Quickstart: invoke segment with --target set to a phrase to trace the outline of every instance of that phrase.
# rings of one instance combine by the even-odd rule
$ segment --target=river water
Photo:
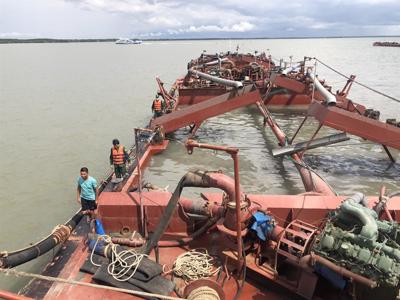
[[[400,48],[371,47],[375,39],[367,38],[350,39],[298,39],[148,42],[141,45],[122,46],[109,43],[25,44],[0,45],[0,175],[0,250],[13,250],[27,245],[48,234],[56,224],[63,223],[79,208],[75,201],[76,181],[81,166],[87,166],[92,176],[100,180],[108,170],[108,157],[112,139],[117,137],[125,145],[133,144],[133,128],[146,126],[151,115],[151,102],[157,89],[155,77],[160,76],[167,86],[185,73],[187,62],[205,50],[209,53],[234,50],[238,44],[241,52],[265,51],[275,58],[302,60],[303,56],[316,57],[347,75],[356,74],[357,80],[400,99]],[[293,194],[304,192],[301,181],[289,159],[273,159],[271,151],[277,144],[269,129],[262,127],[262,120],[255,108],[249,107],[206,121],[198,132],[198,141],[240,147],[241,182],[247,193]],[[399,190],[400,164],[391,164],[381,147],[353,137],[348,142],[307,152],[307,162],[327,180],[338,193],[347,195],[359,190],[368,195],[376,195],[381,184],[385,183],[390,191]],[[162,155],[154,157],[144,180],[173,191],[180,177],[189,169],[220,169],[231,175],[232,161],[227,155],[197,149],[192,156],[187,155],[182,144],[186,137],[186,130],[176,132],[168,150]],[[387,99],[358,86],[354,86],[349,97],[367,106],[380,110],[382,119],[400,117],[400,104]],[[302,119],[301,115],[293,113],[274,113],[279,124],[289,135],[293,133]],[[319,64],[317,68],[320,78],[326,78],[336,91],[342,87],[346,80]],[[17,291],[26,280],[0,276],[0,287]],[[27,264],[20,268],[37,273],[53,253]],[[311,134],[316,125],[309,121],[303,133],[304,138]],[[321,134],[334,131],[325,129]],[[393,154],[399,159],[398,151]]]

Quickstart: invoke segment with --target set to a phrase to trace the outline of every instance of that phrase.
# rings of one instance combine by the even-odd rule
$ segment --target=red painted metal
[[[228,93],[222,95],[200,103],[189,106],[162,116],[152,120],[150,126],[153,130],[157,126],[162,126],[166,133],[172,132],[178,129],[189,125],[202,123],[205,120],[211,118],[247,105],[254,104],[261,99],[257,89],[252,86],[245,86],[243,89]]]
[[[233,199],[235,200],[236,220],[236,234],[237,242],[238,264],[238,271],[242,270],[243,260],[243,248],[241,218],[241,209],[242,197],[240,189],[239,167],[238,162],[238,155],[239,149],[237,148],[221,146],[197,143],[192,140],[188,140],[185,144],[188,150],[192,152],[194,147],[226,152],[226,153],[230,154],[234,162],[234,198],[229,199],[232,201]]]
[[[326,195],[332,195],[336,194],[332,190],[330,186],[320,177],[307,167],[298,154],[296,153],[290,155],[296,167],[299,172],[303,182],[303,184],[307,192],[315,192],[320,193]],[[285,133],[281,129],[272,117],[271,113],[269,111],[263,103],[264,102],[257,102],[257,106],[258,106],[265,119],[265,123],[268,124],[271,129],[276,137],[278,141],[280,146],[284,146],[288,140]]]
[[[179,105],[183,106],[184,105],[191,105],[199,103],[221,95],[227,92],[227,91],[226,87],[220,86],[222,87],[214,87],[206,88],[208,87],[200,88],[180,88],[179,91]]]
[[[273,280],[289,290],[308,298],[313,296],[317,276],[310,273],[310,265],[317,262],[357,282],[373,287],[377,283],[342,268],[323,258],[309,252],[309,245],[318,227],[322,226],[328,212],[336,209],[345,198],[334,194],[329,185],[305,166],[299,155],[295,154],[291,156],[300,174],[307,193],[296,195],[244,195],[240,190],[238,156],[238,148],[201,144],[190,140],[185,144],[191,152],[195,146],[230,153],[234,162],[234,180],[220,173],[208,173],[211,179],[210,186],[222,188],[236,205],[230,209],[220,194],[202,194],[202,198],[208,200],[201,209],[206,217],[224,217],[218,229],[212,228],[200,239],[191,239],[190,234],[198,229],[199,222],[190,220],[187,214],[198,209],[203,202],[195,202],[184,197],[179,200],[180,209],[176,210],[159,245],[167,247],[160,249],[160,263],[170,266],[177,256],[188,249],[206,246],[212,255],[229,258],[235,262],[237,272],[242,269],[243,262],[263,280],[262,285],[244,282],[242,299],[281,299],[280,293],[262,291],[265,278]],[[250,104],[257,104],[280,144],[284,146],[289,140],[273,119],[265,104],[276,105],[308,104],[312,94],[310,82],[302,73],[283,75],[274,75],[269,82],[265,80],[273,62],[264,56],[228,54],[226,62],[216,61],[222,66],[221,72],[229,79],[236,80],[237,72],[250,77],[256,84],[222,94],[227,88],[205,82],[200,79],[186,78],[175,82],[172,92],[167,93],[161,81],[157,79],[160,92],[169,104],[178,100],[170,113],[151,121],[150,127],[154,129],[160,125],[167,133],[191,124],[195,131],[204,120]],[[107,232],[131,231],[138,230],[141,222],[145,222],[148,233],[154,231],[171,197],[171,193],[158,191],[131,193],[131,189],[139,184],[141,171],[154,154],[166,149],[169,141],[164,141],[162,145],[149,145],[137,166],[120,192],[104,192],[100,195],[98,213]],[[318,119],[321,124],[351,133],[394,148],[400,149],[400,129],[362,116],[366,108],[345,98],[354,79],[352,76],[342,91],[336,95],[337,107],[324,107],[322,95],[316,92],[308,114]],[[276,254],[275,264],[258,264],[254,253],[243,256],[243,249],[250,249],[242,240],[243,230],[249,230],[242,225],[248,219],[247,212],[256,210],[268,212],[278,223],[272,233],[272,240],[265,243],[258,243],[260,251],[267,250]],[[139,299],[130,295],[84,287],[53,283],[44,299],[92,299]],[[81,237],[67,241],[76,245],[76,249],[62,269],[58,277],[91,282],[91,276],[79,274],[79,268],[88,255]],[[216,284],[220,284],[227,299],[233,299],[238,289],[238,276],[229,276],[231,264],[225,264],[222,279],[212,278]],[[297,278],[291,281],[278,271],[277,256],[283,257],[296,267]],[[215,65],[215,56],[205,55],[188,64],[205,71]],[[400,196],[391,200],[384,208],[388,219],[392,218],[391,211],[400,211]],[[271,89],[280,87],[289,90],[288,94],[278,94],[268,97]],[[373,207],[379,198],[370,196],[369,207]],[[187,248],[181,249],[177,240],[187,242]],[[178,105],[191,105],[176,111]],[[180,94],[178,99],[174,95],[177,88]],[[395,220],[399,222],[400,214],[395,214]],[[262,71],[253,72],[256,66]],[[264,97],[260,97],[260,91],[265,93]],[[236,244],[230,235],[236,237]]]
[[[148,163],[152,156],[153,155],[163,151],[168,147],[169,141],[165,139],[161,145],[149,145],[142,157],[141,157],[139,165],[142,170],[146,167]],[[138,184],[139,173],[138,172],[137,168],[135,168],[135,169],[130,176],[126,183],[123,187],[121,191],[125,192],[129,191],[132,187]]]
[[[325,195],[309,193],[297,195],[268,195],[246,194],[253,206],[259,205],[260,209],[270,212],[282,226],[285,222],[290,223],[293,219],[298,219],[316,226],[320,225],[321,221],[326,217],[327,213],[337,208],[346,197],[347,196]],[[400,211],[400,197],[393,197],[387,205],[389,211]],[[221,201],[221,196],[217,194],[207,193],[203,193],[204,198],[211,202],[216,202]],[[369,203],[368,207],[373,208],[374,206],[380,199],[376,196],[368,196]],[[400,217],[397,213],[395,221],[400,222]]]
[[[125,193],[103,192],[99,198],[99,203],[98,212],[102,220],[107,232],[120,232],[125,226],[131,232],[139,230],[138,225],[140,222],[139,200],[140,201],[138,193]],[[159,221],[159,217],[165,209],[171,196],[171,194],[167,192],[152,191],[150,192],[143,192],[142,197],[143,205],[146,212],[146,225],[149,232],[154,231]],[[186,222],[179,216],[178,210],[167,229],[167,233],[185,233],[187,230]],[[181,202],[184,207],[191,205],[191,201],[183,197],[182,196]],[[216,206],[216,212],[218,211]]]
[[[277,243],[274,267],[276,269],[278,265],[278,259],[281,256],[285,257],[295,262],[299,262],[300,258],[304,256],[308,252],[308,248],[317,230],[315,226],[296,219],[291,221],[287,227],[282,230],[279,229],[280,233],[276,238]]]
[[[321,124],[343,131],[350,133],[377,143],[398,149],[400,149],[400,128],[354,113],[335,107],[328,107],[316,101],[313,101],[310,106],[308,111],[308,115],[312,116],[318,120]]]
[[[33,300],[33,298],[30,298],[20,295],[10,292],[4,290],[0,290],[0,299],[11,300]]]

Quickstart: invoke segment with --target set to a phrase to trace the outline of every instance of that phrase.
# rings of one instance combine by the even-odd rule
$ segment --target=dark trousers
[[[117,178],[121,178],[125,176],[126,172],[126,166],[127,165],[123,164],[118,165],[114,164],[114,169],[115,175]]]
[[[154,118],[155,118],[159,117],[163,115],[163,112],[161,111],[154,111]]]

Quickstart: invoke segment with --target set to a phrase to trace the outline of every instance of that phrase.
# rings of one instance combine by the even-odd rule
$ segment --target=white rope
[[[79,285],[84,286],[101,289],[109,290],[126,293],[138,296],[145,297],[156,298],[170,300],[180,300],[186,298],[180,298],[171,296],[167,296],[159,294],[150,293],[132,290],[113,287],[78,281],[59,278],[31,273],[24,272],[12,269],[0,269],[0,273],[5,273],[5,275],[9,275],[29,277],[47,281],[63,283],[74,285]]]
[[[133,277],[137,270],[143,258],[148,255],[138,253],[131,249],[117,252],[117,245],[111,242],[111,236],[105,235],[100,235],[97,239],[90,256],[90,260],[92,264],[96,266],[101,266],[93,261],[93,255],[98,244],[100,240],[104,241],[107,245],[104,252],[105,256],[109,246],[111,250],[111,261],[107,269],[109,274],[116,280],[121,282],[126,281]],[[129,276],[126,275],[130,272]],[[121,271],[117,271],[118,268]]]
[[[208,253],[206,249],[195,249],[179,255],[174,264],[172,269],[175,275],[181,277],[185,280],[190,281],[197,280],[202,278],[211,277],[219,271],[221,267],[215,268],[213,263],[214,259]]]

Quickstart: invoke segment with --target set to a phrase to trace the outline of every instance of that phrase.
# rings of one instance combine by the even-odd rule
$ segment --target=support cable
[[[394,97],[379,91],[364,84],[358,81],[353,79],[352,81],[357,84],[369,90],[385,97],[392,100],[400,103],[400,99],[398,99]],[[314,58],[314,59],[332,71],[340,75],[349,80],[351,80],[351,78],[323,62],[315,57]]]

